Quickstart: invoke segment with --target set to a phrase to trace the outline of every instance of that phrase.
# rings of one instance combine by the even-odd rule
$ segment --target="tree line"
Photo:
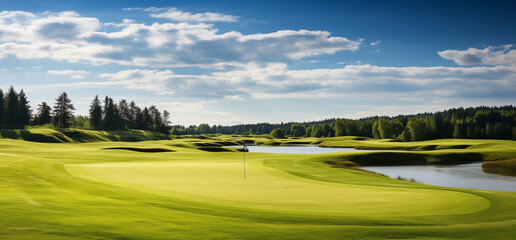
[[[309,137],[360,136],[381,139],[393,139],[399,141],[415,141],[445,138],[469,138],[516,139],[516,107],[510,105],[499,107],[489,107],[485,106],[464,108],[454,108],[439,112],[410,115],[401,115],[394,117],[377,116],[355,120],[343,118],[309,122],[268,123],[244,124],[229,126],[203,124],[186,126],[177,125],[170,127],[170,113],[166,111],[161,112],[154,106],[140,108],[133,101],[128,102],[124,98],[117,103],[107,95],[102,101],[97,94],[91,102],[88,116],[74,116],[74,107],[66,92],[58,95],[52,108],[45,102],[40,103],[34,116],[23,89],[19,93],[11,86],[5,94],[0,88],[0,128],[19,128],[28,125],[50,125],[60,128],[70,127],[99,130],[117,130],[132,129],[151,130],[167,134],[179,135],[194,134],[271,134],[275,129],[274,136]]]
[[[268,123],[248,124],[229,126],[214,125],[210,127],[208,124],[193,125],[188,127],[180,126],[174,126],[172,130],[174,134],[269,134],[278,128],[282,133],[275,132],[276,136],[284,135],[294,137],[315,137],[360,136],[381,139],[393,139],[399,141],[417,141],[443,138],[498,139],[516,139],[516,108],[511,105],[499,107],[489,107],[485,106],[464,108],[454,108],[439,112],[410,115],[401,115],[394,117],[383,117],[379,116],[364,118],[356,120],[350,119],[327,119],[322,121],[297,123],[296,122],[273,124]]]
[[[102,103],[98,95],[92,100],[89,111],[89,116],[74,116],[75,107],[65,91],[55,99],[55,103],[52,108],[45,101],[38,105],[37,112],[33,115],[28,101],[23,89],[19,93],[11,86],[5,94],[0,88],[0,128],[19,128],[29,125],[51,125],[58,128],[64,128],[73,127],[98,130],[117,130],[132,129],[151,130],[163,133],[168,134],[170,130],[169,123],[170,113],[167,111],[160,112],[155,106],[140,108],[132,100],[129,104],[124,98],[116,104],[111,97],[106,96]]]

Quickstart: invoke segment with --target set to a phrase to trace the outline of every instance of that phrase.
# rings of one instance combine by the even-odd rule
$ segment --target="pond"
[[[364,169],[384,174],[392,178],[395,178],[399,176],[409,179],[414,178],[417,182],[426,184],[450,187],[481,189],[491,190],[510,191],[516,192],[516,177],[510,176],[504,176],[496,174],[485,173],[481,167],[481,162],[476,163],[453,165],[427,165],[405,166],[388,166],[366,167],[361,167]]]
[[[478,189],[508,191],[516,192],[516,177],[493,174],[483,172],[481,166],[481,162],[475,163],[452,165],[427,165],[405,166],[384,166],[362,167],[364,169],[384,174],[392,178],[400,176],[407,179],[414,178],[417,182],[426,184],[450,187]],[[281,146],[247,146],[250,152],[277,153],[302,154],[330,153],[335,152],[379,151],[377,150],[358,150],[351,148],[321,148],[316,145],[307,145]]]

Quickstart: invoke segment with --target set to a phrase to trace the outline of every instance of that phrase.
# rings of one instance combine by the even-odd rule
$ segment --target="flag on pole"
[[[245,164],[246,166],[245,157],[245,152],[249,151],[248,150],[248,149],[245,144],[245,141],[243,144],[243,155],[244,171],[244,180],[246,180],[246,168]]]

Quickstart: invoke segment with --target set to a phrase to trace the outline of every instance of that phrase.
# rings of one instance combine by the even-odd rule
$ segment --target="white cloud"
[[[187,126],[193,124],[207,123],[214,124],[241,124],[247,121],[235,113],[220,111],[213,111],[215,100],[199,100],[201,101],[171,102],[153,102],[146,105],[156,105],[160,109],[165,109],[172,113],[172,124],[182,124]]]
[[[238,18],[237,16],[209,12],[201,13],[194,13],[196,14],[181,11],[175,8],[148,8],[144,10],[156,12],[151,14],[152,17],[157,18],[163,18],[181,22],[236,22]]]
[[[84,74],[89,74],[89,72],[81,70],[48,70],[47,72],[48,74],[59,75],[67,75],[74,79],[83,79],[85,78]]]
[[[71,78],[76,79],[83,79],[86,77],[83,75],[70,75]]]
[[[333,69],[289,70],[285,64],[270,64],[265,67],[254,64],[248,64],[244,69],[200,75],[178,75],[168,70],[164,71],[135,69],[100,75],[109,79],[109,83],[122,85],[132,89],[142,89],[162,94],[171,94],[183,97],[192,97],[202,99],[242,99],[246,97],[261,98],[327,98],[354,95],[362,95],[381,94],[390,95],[397,94],[397,99],[419,99],[423,96],[442,97],[474,96],[483,97],[497,97],[510,96],[512,92],[516,91],[516,70],[512,67],[506,66],[465,68],[461,67],[383,67],[368,65],[348,65],[342,68]]]
[[[115,73],[104,73],[99,75],[99,77],[106,78],[110,79],[111,83],[116,84],[120,84],[124,85],[128,88],[133,89],[141,89],[155,92],[161,94],[173,94],[174,90],[167,87],[166,83],[174,78],[173,72],[169,70],[162,71],[154,70],[147,70],[136,69],[132,70],[128,70],[122,71]]]
[[[202,100],[204,101],[186,102],[156,102],[155,105],[158,106],[168,109],[169,109],[173,112],[193,112],[193,113],[207,110],[208,105],[209,105],[215,102],[211,100]]]
[[[238,95],[229,95],[224,97],[227,99],[242,101],[245,99]]]
[[[82,74],[88,74],[89,72],[81,70],[49,70],[46,72],[50,74],[61,75],[65,75]]]
[[[470,48],[466,50],[447,50],[438,52],[439,55],[445,59],[456,61],[455,62],[460,65],[509,65],[516,66],[516,51],[511,43],[507,45],[497,46],[491,46],[484,49]]]
[[[273,62],[286,62],[306,57],[327,54],[333,54],[339,51],[356,51],[363,40],[354,41],[343,37],[332,37],[328,31],[284,30],[270,33],[244,34],[234,31],[219,33],[213,24],[181,22],[177,23],[154,23],[150,25],[126,19],[119,23],[101,23],[97,18],[85,17],[73,12],[34,14],[27,12],[11,12],[5,11],[0,13],[0,50],[0,58],[11,55],[21,59],[51,59],[59,61],[91,63],[95,65],[111,63],[147,67],[180,67],[197,66],[209,68],[241,67],[253,62],[265,64]]]
[[[372,46],[376,46],[380,44],[381,42],[381,40],[377,40],[379,41],[371,42],[370,45]]]

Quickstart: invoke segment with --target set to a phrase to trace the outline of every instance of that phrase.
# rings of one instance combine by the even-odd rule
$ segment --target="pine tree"
[[[5,111],[5,103],[4,94],[2,89],[0,89],[0,125],[4,123]]]
[[[130,129],[135,129],[137,125],[137,113],[142,111],[136,105],[133,100],[131,102],[129,105],[129,117],[128,126],[126,126]]]
[[[136,110],[135,127],[137,129],[143,130],[146,129],[145,125],[145,121],[144,117],[143,112],[141,109],[137,108]]]
[[[150,130],[152,126],[152,117],[148,108],[146,106],[142,112],[143,120],[143,125],[141,129],[146,130]]]
[[[18,104],[17,117],[17,121],[19,125],[27,125],[30,123],[31,117],[31,111],[29,103],[23,90],[22,88],[18,96]]]
[[[92,102],[90,106],[89,114],[90,116],[90,122],[93,129],[97,130],[101,128],[102,126],[102,110],[101,103],[98,97],[98,95],[96,95]]]
[[[163,113],[163,117],[160,116],[160,120],[159,127],[156,131],[157,131],[164,134],[169,134],[170,132],[170,126],[169,128],[170,121],[168,120],[170,115],[170,114],[168,111],[164,110]],[[212,130],[214,133],[215,131],[215,124],[211,130],[210,128],[210,134]],[[159,111],[158,112],[159,114]]]
[[[121,99],[118,105],[120,120],[120,128],[123,129],[127,129],[130,124],[128,123],[133,120],[130,112],[129,105],[128,105],[126,100],[125,99]]]
[[[166,128],[167,127],[172,123],[169,121],[170,117],[170,113],[166,110],[164,110],[163,113],[163,124]]]
[[[68,98],[68,96],[66,92],[64,92],[56,99],[56,103],[54,104],[53,117],[53,122],[55,126],[61,128],[65,128],[69,127],[70,123],[70,121],[73,117],[73,110],[75,110],[70,98]]]
[[[16,92],[12,86],[11,86],[8,91],[5,97],[5,114],[4,123],[10,126],[13,126],[18,125],[17,120],[18,112],[17,114],[18,108],[18,96]]]
[[[161,114],[158,109],[154,106],[152,106],[149,108],[149,112],[151,116],[151,118],[152,130],[157,131],[159,131],[160,130],[163,123],[163,120]]]
[[[46,102],[42,102],[42,103],[38,105],[38,112],[35,117],[34,122],[36,124],[41,125],[48,124],[52,122],[51,111],[51,107],[47,105],[47,103]]]
[[[489,123],[486,124],[485,133],[486,137],[489,138],[495,138],[495,131],[494,124],[489,122]]]
[[[119,104],[113,103],[114,117],[114,129],[125,129],[124,125],[123,127],[123,122],[121,116],[120,109],[118,105]]]
[[[463,126],[463,122],[461,120],[457,120],[455,124],[454,130],[453,133],[453,138],[463,138],[464,136]]]
[[[117,129],[117,117],[118,119],[116,108],[113,102],[113,99],[106,96],[104,104],[104,113],[103,124],[103,128],[107,130],[113,130]]]

